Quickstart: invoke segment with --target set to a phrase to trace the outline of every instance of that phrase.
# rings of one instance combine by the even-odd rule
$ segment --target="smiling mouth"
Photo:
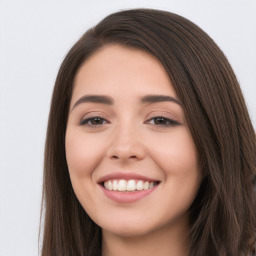
[[[109,191],[126,192],[134,192],[146,190],[149,190],[158,185],[160,183],[157,181],[152,181],[138,180],[130,179],[128,180],[122,179],[118,180],[108,180],[101,183],[101,184],[105,189]]]

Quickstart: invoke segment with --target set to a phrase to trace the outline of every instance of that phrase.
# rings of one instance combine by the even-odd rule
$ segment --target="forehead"
[[[73,96],[76,97],[82,94],[93,94],[97,93],[102,94],[109,94],[114,96],[117,92],[121,92],[127,96],[133,94],[137,94],[141,96],[145,94],[168,94],[172,96],[176,95],[171,83],[168,75],[161,63],[152,55],[144,51],[120,45],[107,45],[100,49],[84,62],[78,71],[75,77],[74,82]]]

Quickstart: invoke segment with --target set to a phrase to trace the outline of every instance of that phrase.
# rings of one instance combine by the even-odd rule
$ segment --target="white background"
[[[40,211],[44,142],[51,94],[58,69],[66,53],[75,42],[89,27],[94,25],[109,13],[123,9],[138,7],[147,7],[172,11],[184,16],[195,22],[211,36],[225,53],[234,69],[241,84],[255,128],[256,126],[256,13],[256,0],[217,0],[213,1],[197,0],[144,0],[82,0],[46,0],[42,1],[32,0],[0,0],[0,256],[34,256],[38,254],[37,245]]]

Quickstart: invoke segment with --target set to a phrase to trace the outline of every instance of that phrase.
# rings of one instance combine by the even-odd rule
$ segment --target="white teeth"
[[[113,190],[116,191],[118,190],[118,184],[117,180],[114,180],[113,183]]]
[[[123,180],[113,180],[105,181],[104,183],[104,187],[109,190],[119,191],[122,192],[127,191],[131,192],[132,191],[136,191],[147,190],[153,188],[155,184],[154,182],[144,181],[140,180],[136,182],[135,180],[127,180],[121,179]]]
[[[120,180],[118,184],[118,191],[126,191],[127,184],[126,180]],[[111,182],[110,180],[109,182]]]
[[[139,180],[141,181],[138,181],[137,185],[136,183],[136,188],[138,191],[143,190],[144,186],[143,185],[143,181]]]
[[[111,181],[108,181],[108,190],[112,190],[112,188],[113,186]]]
[[[147,181],[143,183],[145,184],[143,186],[144,190],[150,189],[149,188],[149,182]]]
[[[136,189],[136,185],[135,180],[129,180],[127,183],[126,190],[129,191],[134,191]]]

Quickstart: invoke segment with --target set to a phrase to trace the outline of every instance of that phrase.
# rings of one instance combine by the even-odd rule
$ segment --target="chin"
[[[148,235],[148,234],[153,233],[159,229],[161,229],[161,226],[165,226],[165,223],[161,223],[161,221],[153,221],[152,217],[150,221],[147,217],[146,219],[144,214],[143,218],[117,218],[113,218],[112,221],[113,222],[99,223],[102,228],[103,232],[105,231],[107,233],[111,233],[117,236],[124,237],[136,237]],[[119,220],[117,221],[113,221],[114,220]]]
[[[121,237],[127,237],[136,238],[151,235],[162,233],[169,233],[172,229],[175,233],[177,230],[177,228],[181,230],[188,227],[188,218],[187,213],[180,214],[174,215],[173,213],[172,217],[168,216],[169,218],[163,215],[156,216],[141,214],[141,213],[136,216],[132,214],[126,214],[126,216],[111,216],[111,218],[105,218],[105,220],[101,219],[100,223],[97,224],[102,228],[103,234],[106,233]]]
[[[102,228],[103,232],[111,233],[117,236],[122,237],[136,237],[143,236],[148,234],[152,231],[150,227],[144,228],[146,227],[141,226],[125,225],[121,225],[123,226],[117,225],[119,226],[108,228],[110,227],[104,228]]]

